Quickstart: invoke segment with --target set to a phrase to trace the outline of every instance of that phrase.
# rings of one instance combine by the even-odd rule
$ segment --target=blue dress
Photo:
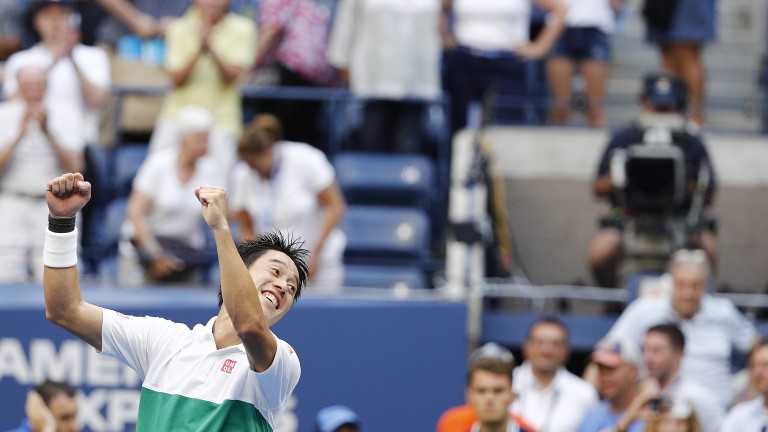
[[[670,27],[666,32],[647,24],[647,37],[648,41],[661,44],[679,42],[700,43],[715,39],[716,15],[716,0],[678,0],[678,4]]]

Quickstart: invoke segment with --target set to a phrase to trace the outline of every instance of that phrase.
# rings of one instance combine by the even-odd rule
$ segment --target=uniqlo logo
[[[222,371],[226,373],[231,374],[237,362],[237,361],[226,359],[221,369],[221,371]]]

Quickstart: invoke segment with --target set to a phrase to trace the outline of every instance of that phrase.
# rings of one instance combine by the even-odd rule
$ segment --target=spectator
[[[710,161],[706,147],[699,137],[690,133],[685,128],[683,114],[685,107],[685,91],[679,78],[666,74],[649,74],[644,79],[643,88],[640,100],[643,112],[638,120],[614,134],[602,154],[593,186],[595,196],[611,201],[614,216],[604,221],[591,243],[589,253],[589,262],[597,284],[604,287],[614,287],[619,285],[618,269],[625,256],[622,240],[622,229],[624,222],[637,210],[627,205],[620,198],[627,180],[623,173],[612,169],[612,165],[621,161],[629,148],[634,145],[676,146],[682,150],[684,161],[684,196],[681,202],[675,205],[674,215],[681,217],[690,215],[693,208],[701,222],[695,226],[685,226],[686,234],[692,242],[707,252],[712,263],[716,261],[717,249],[714,228],[705,217],[705,211],[713,202],[717,185],[713,166]],[[661,188],[657,184],[666,180],[664,174],[656,170],[651,174],[647,171],[640,171],[632,181],[649,189],[648,195],[662,196]],[[657,218],[670,218],[670,214],[652,214]]]
[[[278,85],[296,87],[317,87],[330,86],[338,83],[335,71],[326,58],[328,44],[331,13],[328,7],[315,0],[261,0],[259,15],[260,23],[255,68],[260,69],[276,62]],[[260,102],[260,109],[275,114],[284,126],[287,140],[309,143],[327,152],[327,144],[321,133],[320,122],[323,105],[321,101],[303,100],[278,100]]]
[[[512,371],[515,366],[515,361],[511,352],[497,344],[489,342],[473,351],[470,355],[465,396],[468,404],[451,408],[442,414],[437,424],[436,432],[508,431],[525,432],[535,430],[530,426],[526,425],[523,420],[509,412],[510,406],[516,395],[511,391],[513,378]]]
[[[555,318],[546,317],[538,320],[529,329],[527,339],[523,346],[523,354],[526,360],[515,370],[513,390],[517,397],[512,407],[512,412],[521,417],[538,432],[576,432],[587,411],[598,403],[598,396],[593,386],[566,370],[564,366],[569,354],[567,329],[563,323]]]
[[[322,152],[304,143],[283,141],[282,127],[276,117],[268,114],[262,114],[255,117],[247,127],[238,144],[238,151],[242,160],[233,168],[230,208],[241,228],[241,239],[253,238],[256,234],[274,229],[289,231],[302,237],[311,253],[309,264],[311,278],[309,286],[314,289],[330,290],[334,291],[340,289],[343,279],[343,254],[347,239],[338,226],[343,216],[345,208],[344,198],[336,181],[333,167]]]
[[[16,283],[29,281],[32,274],[35,281],[42,282],[42,258],[44,235],[48,213],[44,191],[47,178],[64,172],[81,170],[84,164],[82,124],[77,108],[61,100],[46,98],[46,72],[43,67],[28,65],[18,70],[15,78],[18,82],[18,98],[0,103],[0,169],[0,221],[4,234],[0,236],[0,283]]]
[[[342,78],[348,82],[354,95],[363,100],[363,121],[359,149],[369,151],[423,152],[422,120],[427,103],[408,99],[436,99],[440,94],[439,65],[440,42],[439,37],[440,0],[340,0],[333,25],[328,56],[330,63],[340,70]]]
[[[360,432],[361,422],[359,417],[354,411],[347,407],[342,405],[334,405],[321,409],[317,414],[316,424],[317,426],[317,432]]]
[[[198,201],[194,199],[194,191],[202,184],[223,184],[224,177],[213,160],[207,156],[209,132],[213,125],[212,115],[202,107],[188,106],[180,110],[176,120],[177,128],[180,134],[179,148],[171,148],[151,154],[144,162],[136,175],[126,209],[126,217],[121,244],[121,280],[128,284],[142,282],[150,283],[189,282],[194,279],[197,270],[204,269],[209,262],[207,258],[205,228]],[[143,282],[134,276],[137,262],[144,268]]]
[[[526,78],[526,61],[541,59],[545,57],[563,29],[566,12],[565,5],[558,0],[519,0],[510,2],[490,0],[443,0],[443,17],[441,23],[441,31],[446,58],[445,70],[446,76],[444,86],[451,99],[451,131],[454,132],[466,127],[469,104],[479,102],[488,89],[495,87],[498,93],[513,98],[514,107],[508,110],[507,120],[521,122],[523,118],[521,104],[528,95],[529,82]],[[530,41],[531,4],[539,5],[548,15],[546,25],[534,40]]]
[[[684,333],[688,348],[685,353],[682,371],[686,379],[699,382],[717,397],[721,407],[728,407],[732,401],[731,380],[731,352],[746,353],[758,338],[757,330],[736,308],[729,300],[712,296],[706,292],[709,268],[705,255],[702,251],[682,250],[674,254],[671,260],[670,269],[673,285],[671,294],[653,298],[641,298],[631,303],[617,320],[607,335],[614,338],[628,338],[641,345],[646,331],[654,325],[670,322],[679,324]]]
[[[223,172],[229,172],[236,159],[236,138],[242,130],[242,115],[237,80],[252,67],[256,34],[255,24],[250,19],[228,12],[228,0],[194,0],[193,5],[184,15],[169,26],[166,37],[167,52],[166,65],[173,87],[166,97],[149,147],[152,151],[160,149],[175,141],[175,128],[172,120],[181,108],[189,104],[199,105],[209,110],[214,117],[214,127],[211,132],[209,153],[216,161]]]
[[[768,387],[768,342],[763,341],[752,350],[749,366],[751,382],[755,389],[758,395],[754,398],[740,403],[729,410],[721,426],[720,432],[760,432],[765,428],[766,422],[766,411],[768,408]]]
[[[658,324],[647,330],[643,347],[643,360],[648,372],[648,379],[651,387],[657,389],[657,393],[648,401],[649,407],[652,411],[660,411],[658,404],[680,398],[690,401],[694,411],[701,420],[703,432],[713,432],[718,430],[725,414],[725,409],[711,387],[707,387],[687,375],[683,375],[682,362],[684,352],[687,342],[680,328],[673,324]],[[653,392],[646,392],[648,396]]]
[[[645,432],[701,432],[703,428],[698,419],[697,415],[689,401],[683,398],[676,397],[660,404],[659,409],[652,413],[650,418],[646,425]]]
[[[83,119],[86,144],[99,144],[99,130],[100,110],[107,98],[111,84],[109,58],[101,48],[87,46],[79,43],[80,33],[80,17],[74,10],[74,0],[33,0],[31,4],[33,12],[33,24],[41,39],[39,43],[28,49],[17,52],[10,57],[6,65],[7,77],[2,91],[7,98],[17,97],[19,90],[19,85],[16,79],[17,73],[23,66],[31,64],[46,66],[48,75],[48,87],[47,98],[61,100],[76,105]]]
[[[76,422],[78,407],[75,389],[67,383],[47,380],[28,393],[25,405],[26,418],[19,428],[7,432],[77,432],[79,428]]]
[[[716,6],[717,0],[680,0],[673,2],[658,0],[645,2],[644,14],[647,26],[647,37],[650,42],[659,45],[662,67],[667,71],[681,77],[688,90],[689,109],[688,116],[697,125],[703,125],[705,121],[704,110],[706,72],[701,56],[704,43],[714,40],[717,10]]]
[[[591,357],[592,363],[597,367],[597,388],[600,395],[603,399],[599,404],[588,411],[577,432],[599,432],[612,429],[618,432],[630,431],[635,432],[642,430],[642,422],[630,419],[626,414],[640,393],[639,382],[641,378],[642,358],[640,350],[636,344],[629,339],[615,340],[604,338],[596,346]]]
[[[604,125],[603,105],[605,84],[609,74],[609,64],[612,52],[610,38],[616,26],[615,17],[618,10],[627,0],[565,0],[568,10],[565,20],[567,27],[554,46],[547,61],[547,70],[551,101],[551,112],[550,121],[555,124],[565,124],[568,120],[572,95],[571,84],[577,64],[584,79],[586,103],[587,123],[591,126],[598,127]]]

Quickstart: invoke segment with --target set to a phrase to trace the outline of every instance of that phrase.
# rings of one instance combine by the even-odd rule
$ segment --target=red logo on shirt
[[[226,373],[231,374],[237,362],[237,361],[226,359],[221,369],[221,371],[222,371]]]

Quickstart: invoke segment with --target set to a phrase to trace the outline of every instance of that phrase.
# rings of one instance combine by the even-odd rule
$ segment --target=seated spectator
[[[499,94],[513,98],[513,107],[497,114],[506,121],[524,122],[522,105],[529,94],[529,83],[526,77],[525,61],[542,59],[547,55],[563,29],[566,12],[565,4],[558,0],[524,0],[512,2],[502,2],[490,0],[443,0],[443,18],[441,24],[443,47],[446,51],[444,87],[451,99],[451,131],[455,132],[467,126],[468,108],[474,102],[480,102],[488,89],[495,87]],[[548,14],[546,24],[535,40],[530,40],[531,9],[534,4]]]
[[[717,187],[715,173],[706,148],[700,137],[686,130],[683,114],[686,106],[685,88],[677,77],[667,74],[649,74],[644,79],[640,100],[643,112],[639,119],[614,134],[602,154],[593,185],[593,191],[596,197],[609,201],[612,207],[611,217],[606,219],[590,244],[589,261],[596,283],[604,287],[619,287],[619,268],[626,254],[623,230],[629,229],[628,222],[643,216],[646,225],[653,222],[657,227],[674,218],[680,220],[681,232],[675,237],[684,239],[688,244],[674,244],[673,238],[659,239],[653,238],[654,243],[669,243],[672,250],[692,245],[706,251],[713,266],[716,262],[717,248],[714,227],[706,216],[707,209],[712,205]],[[627,173],[626,162],[628,151],[638,146],[679,149],[682,153],[683,185],[671,184],[670,178],[677,179],[664,169],[637,169],[636,173]],[[674,187],[683,190],[669,199],[667,192]],[[632,188],[633,195],[629,196],[628,187]],[[652,254],[664,255],[664,250]]]
[[[327,6],[316,0],[261,0],[259,10],[259,32],[255,66],[256,71],[275,64],[277,72],[277,84],[281,86],[302,87],[319,87],[335,85],[338,80],[334,68],[328,63],[327,56],[331,12]],[[259,111],[274,113],[284,125],[287,140],[306,142],[327,152],[327,141],[321,132],[321,117],[323,105],[322,101],[277,99],[259,102]]]
[[[141,282],[154,283],[176,283],[193,281],[197,270],[209,264],[205,248],[205,227],[199,204],[193,192],[203,184],[222,184],[224,178],[217,166],[207,155],[209,132],[213,125],[212,115],[202,107],[188,106],[180,110],[176,120],[177,128],[181,136],[178,148],[171,148],[150,154],[140,168],[133,182],[133,188],[128,200],[121,244],[121,282],[128,284]],[[137,262],[144,268],[143,280],[134,276]]]
[[[768,342],[763,341],[752,350],[749,365],[751,382],[757,394],[757,396],[750,400],[744,401],[734,406],[726,415],[721,427],[720,432],[762,432],[766,424],[766,410],[768,410]]]
[[[492,342],[475,349],[470,356],[465,397],[468,404],[451,408],[443,413],[437,423],[436,432],[508,431],[525,432],[536,430],[517,417],[509,412],[511,405],[515,398],[512,388],[515,362],[513,355],[510,351]]]
[[[409,101],[408,98],[425,99],[435,99],[440,96],[439,63],[440,46],[439,33],[440,0],[340,0],[332,28],[328,58],[331,64],[339,70],[343,79],[347,81],[354,95],[364,101],[360,143],[355,149],[367,151],[425,153],[422,123],[427,104],[422,101]]]
[[[641,378],[642,356],[639,348],[635,343],[627,339],[616,341],[605,337],[596,346],[590,359],[597,369],[597,388],[600,395],[603,399],[599,404],[588,411],[577,432],[599,432],[612,429],[618,432],[630,431],[635,432],[642,430],[642,423],[637,420],[631,420],[631,416],[626,414],[640,392],[639,382]]]
[[[627,338],[642,346],[646,331],[657,324],[676,323],[683,329],[687,347],[684,357],[684,364],[681,370],[685,378],[700,383],[715,395],[723,408],[729,406],[733,397],[731,387],[731,357],[733,352],[747,353],[759,337],[754,325],[727,299],[712,296],[706,292],[709,275],[708,260],[702,250],[680,250],[673,255],[669,270],[673,283],[672,293],[658,297],[637,299],[630,304],[609,331],[608,336],[616,339]]]
[[[553,48],[547,61],[547,71],[551,102],[551,110],[550,121],[555,124],[567,123],[570,113],[572,94],[572,80],[577,65],[584,79],[586,101],[587,123],[591,126],[598,127],[604,125],[603,105],[605,85],[609,75],[609,65],[612,53],[610,37],[616,26],[616,15],[619,8],[628,0],[565,0],[568,11],[566,17],[566,27]]]
[[[538,320],[530,326],[527,339],[523,346],[524,362],[515,369],[513,391],[517,396],[512,408],[512,412],[522,418],[537,431],[558,432],[576,432],[587,411],[598,403],[598,396],[593,386],[568,371],[564,366],[569,354],[568,331],[564,324],[556,318],[545,317]]]
[[[184,15],[170,25],[166,34],[167,59],[165,63],[173,88],[166,96],[150,144],[150,151],[158,150],[174,142],[175,128],[172,120],[183,106],[192,104],[204,107],[212,113],[215,127],[211,130],[210,154],[218,164],[222,172],[229,172],[236,159],[236,140],[242,130],[242,118],[240,97],[236,81],[252,66],[255,50],[256,30],[253,20],[228,12],[228,2],[224,0],[194,0],[193,4]]]
[[[254,238],[257,234],[275,229],[292,232],[306,241],[305,247],[311,251],[309,265],[311,278],[308,286],[314,290],[336,291],[342,287],[343,275],[343,254],[346,244],[346,237],[339,227],[345,208],[344,196],[335,180],[334,168],[322,152],[305,143],[283,141],[282,127],[276,117],[268,114],[260,114],[251,121],[238,144],[238,151],[242,160],[234,168],[229,197],[230,209],[240,226],[241,240]]]
[[[25,405],[26,418],[19,428],[7,432],[78,432],[79,428],[76,421],[78,406],[75,389],[67,383],[47,380],[28,393]]]
[[[109,59],[102,49],[80,44],[79,14],[74,10],[74,0],[33,0],[31,4],[33,15],[33,25],[40,37],[40,42],[32,47],[13,54],[6,64],[6,78],[3,88],[3,92],[6,98],[18,97],[19,85],[16,77],[19,70],[28,64],[45,65],[48,75],[48,91],[45,98],[65,101],[76,106],[83,119],[86,144],[99,144],[99,132],[100,110],[103,106],[109,93],[111,83]]]
[[[4,234],[0,236],[0,283],[18,283],[33,280],[42,283],[43,269],[42,261],[45,231],[48,225],[48,212],[45,193],[48,180],[64,172],[77,172],[84,167],[84,143],[81,118],[76,107],[61,100],[46,98],[47,81],[45,68],[28,64],[17,71],[15,79],[18,83],[18,98],[0,103],[0,199],[0,221]]]
[[[360,432],[361,422],[359,417],[354,411],[347,407],[342,405],[334,405],[322,409],[318,411],[316,420],[317,432]]]
[[[646,421],[653,419],[654,414],[664,410],[665,405],[673,401],[690,401],[689,410],[695,412],[696,417],[700,419],[703,432],[713,432],[718,431],[726,410],[711,389],[684,374],[682,361],[687,342],[680,328],[673,324],[660,324],[650,328],[646,333],[643,348],[643,360],[648,372],[648,380],[645,384],[652,390],[641,392],[640,398],[645,398],[639,405],[645,405],[650,412],[644,414]]]

